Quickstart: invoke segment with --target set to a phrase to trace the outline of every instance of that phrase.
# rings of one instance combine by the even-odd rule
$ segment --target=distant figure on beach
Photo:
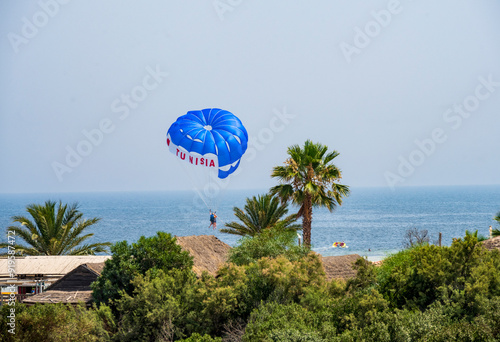
[[[216,229],[216,219],[217,217],[216,212],[212,212],[210,208],[210,222],[209,229],[212,225],[214,230]]]

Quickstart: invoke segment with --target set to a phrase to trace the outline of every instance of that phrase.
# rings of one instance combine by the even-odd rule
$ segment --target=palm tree
[[[21,226],[12,226],[8,227],[8,231],[12,231],[16,239],[20,238],[29,245],[28,246],[6,243],[1,243],[0,248],[4,248],[13,247],[16,253],[22,255],[93,255],[100,252],[106,252],[111,243],[98,243],[81,245],[84,241],[93,236],[93,233],[82,235],[85,230],[98,222],[101,218],[83,219],[83,215],[78,209],[78,204],[74,202],[71,206],[63,205],[60,201],[56,209],[56,202],[50,201],[46,201],[44,205],[31,204],[27,206],[26,211],[31,215],[32,219],[22,216],[16,216],[12,217],[13,221],[21,224]]]
[[[270,193],[278,195],[283,203],[290,201],[300,207],[297,217],[302,217],[302,221],[304,240],[304,245],[310,246],[311,242],[311,234],[312,212],[312,207],[326,207],[330,212],[334,210],[336,206],[342,204],[342,198],[349,195],[350,191],[348,186],[335,183],[342,178],[341,171],[331,162],[340,154],[336,151],[328,152],[327,146],[307,140],[302,148],[298,145],[294,145],[288,148],[287,152],[289,157],[285,162],[285,166],[278,166],[273,168],[272,177],[278,178],[281,184],[271,188]]]
[[[493,229],[492,232],[492,237],[500,236],[500,230],[498,229]],[[493,219],[499,223],[500,223],[500,213],[499,211]]]
[[[243,211],[237,207],[233,208],[234,214],[242,223],[234,222],[226,223],[225,226],[229,228],[220,229],[221,232],[231,234],[243,236],[254,236],[266,229],[277,228],[284,230],[291,230],[295,231],[302,228],[299,224],[294,224],[297,219],[296,214],[294,214],[284,217],[288,212],[288,204],[281,204],[279,199],[269,194],[256,197],[246,198],[246,204]]]

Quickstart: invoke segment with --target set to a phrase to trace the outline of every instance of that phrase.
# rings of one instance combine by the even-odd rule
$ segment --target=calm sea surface
[[[432,187],[400,188],[393,191],[386,188],[353,188],[350,197],[346,198],[343,205],[331,213],[324,209],[313,210],[312,249],[324,255],[340,255],[357,253],[374,261],[401,248],[406,230],[413,227],[428,230],[433,240],[437,238],[439,232],[443,233],[443,245],[450,245],[453,238],[463,236],[466,230],[473,231],[478,230],[480,234],[487,236],[489,226],[499,227],[492,218],[500,209],[500,186],[482,186],[478,187]],[[177,236],[212,234],[232,246],[237,245],[238,237],[220,233],[208,228],[209,222],[208,209],[197,200],[193,192],[116,192],[108,193],[15,194],[0,194],[0,216],[1,242],[6,241],[5,231],[12,222],[11,217],[15,215],[25,215],[25,205],[51,200],[67,202],[78,202],[85,218],[98,217],[103,219],[90,230],[95,234],[90,242],[105,241],[115,242],[125,240],[134,243],[141,235],[152,236],[158,231],[165,231]],[[235,219],[232,210],[233,206],[244,207],[246,197],[256,195],[266,191],[226,191],[217,201],[218,227]],[[344,241],[349,248],[331,248],[334,241]]]

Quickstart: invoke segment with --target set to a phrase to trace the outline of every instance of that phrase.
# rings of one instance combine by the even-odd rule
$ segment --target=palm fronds
[[[298,145],[293,145],[288,148],[288,152],[289,158],[284,162],[285,166],[280,166],[274,167],[271,176],[278,179],[280,184],[271,188],[270,193],[279,197],[282,203],[292,202],[300,207],[297,217],[303,217],[304,243],[310,245],[310,226],[312,219],[312,207],[324,207],[331,211],[335,209],[337,205],[341,205],[343,198],[349,195],[350,191],[348,186],[337,183],[342,177],[341,170],[332,163],[339,154],[337,151],[328,152],[327,146],[307,140],[302,148]]]
[[[19,223],[21,226],[11,226],[6,229],[15,233],[16,239],[22,239],[27,245],[17,244],[14,246],[17,254],[24,255],[94,255],[95,253],[106,252],[111,243],[96,243],[88,245],[82,245],[85,241],[93,236],[93,233],[81,235],[92,226],[100,221],[100,218],[84,219],[83,214],[78,209],[78,204],[75,203],[69,206],[61,202],[57,203],[53,201],[46,201],[44,205],[32,204],[27,206],[26,210],[31,217],[19,216],[12,217],[13,221]],[[10,243],[1,243],[0,248],[7,248]]]
[[[296,219],[296,215],[292,215],[286,216],[288,209],[286,204],[280,204],[280,200],[270,194],[265,194],[257,197],[247,198],[244,210],[236,207],[233,208],[234,213],[240,222],[231,222],[224,225],[227,227],[220,230],[222,232],[235,235],[246,236],[254,236],[264,230],[279,226],[282,230],[297,230],[301,228],[299,224],[295,224]]]

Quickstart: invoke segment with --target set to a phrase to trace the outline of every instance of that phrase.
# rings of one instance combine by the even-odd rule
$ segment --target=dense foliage
[[[304,246],[298,246],[296,242],[297,238],[296,232],[279,228],[268,229],[253,237],[244,237],[239,241],[239,245],[230,250],[229,261],[238,265],[246,265],[255,262],[264,257],[274,258],[281,255],[291,260],[297,260],[303,257],[309,253],[309,249]]]
[[[67,341],[82,342],[86,342],[110,340],[114,327],[114,320],[108,307],[104,306],[98,309],[95,307],[89,310],[82,306],[72,307],[61,304],[39,305],[29,307],[18,303],[12,306],[4,305],[0,307],[0,341],[6,342],[17,341],[29,342],[38,341],[57,341],[63,342]],[[6,324],[10,322],[9,315],[12,315],[11,309],[14,309],[15,334],[7,331],[13,327]]]
[[[357,276],[347,281],[327,281],[318,255],[302,250],[295,251],[281,234],[244,238],[230,259],[239,263],[228,263],[221,268],[216,278],[205,273],[200,279],[190,270],[191,259],[169,243],[174,240],[167,234],[159,234],[152,238],[143,238],[131,247],[121,242],[112,247],[118,259],[96,284],[96,290],[104,280],[113,281],[120,272],[128,276],[119,278],[122,289],[114,299],[113,310],[106,304],[88,310],[52,305],[28,307],[17,305],[16,340],[23,341],[98,341],[204,341],[211,342],[234,341],[437,341],[499,341],[500,334],[500,253],[487,251],[478,243],[477,234],[467,234],[464,238],[455,240],[450,247],[439,247],[426,244],[415,245],[386,259],[380,268],[361,258],[355,264]],[[8,306],[3,306],[0,320],[2,341],[14,341],[13,336],[5,331]],[[264,252],[252,250],[252,244],[274,239],[279,240],[275,244],[286,248],[270,248]],[[115,296],[115,292],[101,292],[101,303],[107,302],[106,295]],[[161,245],[162,253],[155,251]]]
[[[105,266],[100,277],[92,285],[93,293],[93,297],[97,303],[108,303],[114,307],[115,301],[121,298],[124,293],[131,295],[134,289],[134,285],[132,281],[136,276],[145,275],[148,270],[156,271],[161,270],[167,271],[172,269],[191,270],[193,264],[192,259],[188,252],[182,251],[180,246],[176,242],[175,238],[168,233],[158,232],[155,236],[147,238],[143,236],[135,243],[129,244],[125,241],[119,242],[111,246],[112,258],[106,261]]]

